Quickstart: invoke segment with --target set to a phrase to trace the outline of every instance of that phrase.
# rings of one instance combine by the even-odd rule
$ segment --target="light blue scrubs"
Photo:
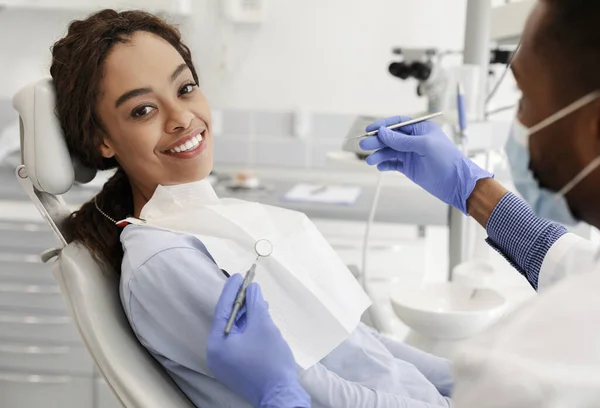
[[[142,226],[128,225],[120,235],[124,250],[120,291],[125,312],[138,339],[165,368],[172,378],[196,406],[217,408],[226,407],[251,407],[212,377],[206,363],[206,347],[214,309],[227,276],[226,272],[220,270],[202,243],[196,237]],[[448,361],[425,353],[385,338],[361,324],[351,336],[318,364],[300,373],[300,382],[311,397],[313,408],[352,408],[447,407],[450,403],[448,397],[452,387],[451,368]],[[245,271],[226,271],[231,274]]]

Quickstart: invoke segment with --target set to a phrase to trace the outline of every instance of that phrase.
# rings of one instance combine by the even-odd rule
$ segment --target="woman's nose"
[[[170,133],[178,131],[189,128],[194,117],[193,113],[186,109],[178,108],[173,108],[168,111],[168,115],[165,126],[166,126],[166,132]]]

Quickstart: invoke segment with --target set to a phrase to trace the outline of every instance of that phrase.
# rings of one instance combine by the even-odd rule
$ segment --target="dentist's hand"
[[[247,288],[245,305],[241,310],[229,335],[225,336],[224,331],[234,303],[236,295],[243,282],[242,275],[236,274],[228,279],[215,309],[211,331],[209,335],[207,350],[207,364],[217,379],[257,408],[280,408],[310,408],[310,398],[298,383],[297,370],[292,352],[272,320],[268,311],[268,304],[263,298],[258,284],[252,283]]]
[[[396,116],[380,120],[367,127],[367,131],[378,130],[378,135],[360,141],[361,148],[365,150],[379,150],[368,157],[366,162],[370,165],[376,165],[380,171],[399,171],[424,189],[444,202],[457,208],[467,215],[467,207],[466,202],[479,179],[494,177],[492,174],[482,169],[462,154],[456,146],[446,135],[438,125],[428,121],[406,126],[399,129],[390,130],[385,127],[411,119],[407,117]]]

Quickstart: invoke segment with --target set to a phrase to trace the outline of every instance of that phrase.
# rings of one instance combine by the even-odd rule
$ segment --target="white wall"
[[[389,113],[410,112],[424,108],[424,101],[416,97],[414,82],[404,83],[388,74],[387,67],[392,58],[391,49],[395,46],[433,46],[455,49],[462,48],[465,8],[465,0],[269,0],[269,20],[257,28],[235,27],[221,19],[218,0],[193,0],[193,14],[182,28],[191,47],[203,81],[202,86],[214,106],[221,108],[236,108],[258,110],[287,110],[299,108],[311,111],[342,113],[367,113],[380,115]],[[8,98],[21,86],[48,73],[50,48],[53,42],[66,32],[67,23],[77,15],[59,11],[17,11],[8,9],[0,12],[0,98]]]
[[[10,98],[21,87],[34,80],[44,76],[49,76],[50,58],[50,48],[53,43],[66,33],[68,24],[77,14],[61,11],[53,11],[0,9],[0,98]]]
[[[204,82],[204,88],[213,103],[219,106],[249,109],[260,108],[272,110],[301,108],[314,111],[381,114],[412,111],[424,108],[424,101],[416,98],[414,82],[405,83],[391,76],[386,69],[392,59],[391,51],[394,46],[425,47],[435,46],[454,49],[462,49],[466,4],[464,0],[271,0],[268,21],[258,28],[233,28],[218,15],[218,0],[209,0],[196,5],[189,36]],[[222,69],[224,44],[235,69],[229,73]]]

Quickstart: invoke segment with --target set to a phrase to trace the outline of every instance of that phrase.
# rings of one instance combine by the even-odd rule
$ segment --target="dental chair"
[[[54,92],[51,79],[44,79],[27,86],[14,96],[13,105],[20,116],[21,142],[21,163],[16,172],[19,182],[60,241],[60,247],[47,250],[42,255],[42,261],[52,265],[53,274],[59,284],[73,320],[98,369],[123,406],[130,408],[190,408],[194,406],[172,381],[163,369],[138,341],[131,329],[122,307],[119,294],[119,275],[114,271],[95,262],[87,248],[76,242],[68,242],[62,228],[62,221],[71,214],[61,195],[69,191],[74,183],[87,183],[94,178],[96,171],[88,169],[71,160],[55,111]]]

